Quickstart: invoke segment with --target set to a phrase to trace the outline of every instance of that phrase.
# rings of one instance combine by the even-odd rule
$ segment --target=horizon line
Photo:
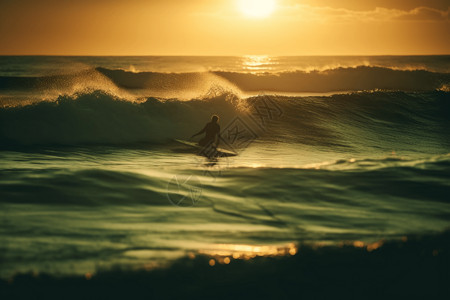
[[[224,55],[216,54],[218,55],[208,54],[204,55],[198,54],[105,54],[107,55],[101,54],[0,54],[0,56],[21,56],[25,57],[27,56],[52,57],[160,57],[164,56],[171,57],[234,57],[257,56],[282,57],[331,57],[329,56],[338,57],[361,56],[427,56],[450,56],[450,52],[446,54],[290,54],[282,55],[260,54],[232,54]]]

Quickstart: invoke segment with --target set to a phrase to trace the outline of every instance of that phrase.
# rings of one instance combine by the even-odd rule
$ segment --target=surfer
[[[205,147],[211,145],[215,142],[216,142],[215,147],[218,147],[220,138],[220,127],[218,123],[219,119],[218,115],[213,115],[210,122],[205,125],[205,126],[202,130],[195,134],[190,138],[192,138],[203,133],[205,133],[205,137],[201,139],[198,143],[201,146]]]

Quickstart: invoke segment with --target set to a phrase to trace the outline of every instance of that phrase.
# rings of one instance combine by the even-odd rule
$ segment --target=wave
[[[149,142],[160,143],[168,139],[189,134],[193,128],[197,129],[203,125],[204,121],[209,119],[211,114],[220,112],[224,116],[234,111],[234,104],[226,96],[205,100],[194,100],[186,102],[174,100],[162,101],[155,98],[149,98],[144,102],[139,103],[126,100],[102,91],[96,91],[87,93],[77,93],[71,96],[59,96],[56,101],[46,101],[24,106],[0,108],[0,139],[3,145],[67,145],[90,144],[121,144],[143,142]],[[186,124],[190,124],[191,128],[187,128]]]
[[[411,149],[411,145],[427,147],[436,146],[450,148],[449,142],[450,108],[449,92],[438,91],[417,93],[393,92],[366,92],[316,97],[259,96],[243,99],[229,93],[202,99],[186,101],[148,98],[143,101],[130,101],[102,91],[95,91],[87,93],[77,93],[73,95],[60,96],[54,101],[46,101],[24,106],[8,107],[0,108],[0,138],[2,147],[13,145],[61,145],[151,143],[163,143],[170,139],[190,136],[195,131],[201,128],[212,114],[220,114],[223,131],[238,117],[247,122],[262,139],[316,146],[346,147],[365,146],[381,141],[393,143],[392,149],[398,149],[398,143],[403,142]],[[260,130],[258,126],[261,114],[253,114],[264,110],[264,105],[268,105],[279,114],[269,127]],[[248,115],[253,116],[250,121]]]
[[[219,214],[233,214],[244,219],[274,225],[275,220],[268,220],[264,210],[247,215],[244,211],[253,203],[247,203],[235,208],[235,202],[228,199],[238,199],[244,195],[263,205],[272,205],[278,198],[281,190],[285,205],[294,204],[300,199],[314,199],[315,203],[330,206],[348,206],[348,209],[366,205],[369,201],[381,208],[388,206],[399,211],[404,209],[406,203],[410,209],[417,205],[415,212],[420,212],[422,203],[428,203],[430,211],[421,215],[431,214],[431,207],[450,203],[447,175],[450,170],[450,154],[416,160],[399,160],[389,159],[350,161],[338,161],[333,164],[317,169],[309,165],[302,168],[238,167],[227,168],[226,172],[215,171],[222,188],[217,192],[217,182],[208,180],[203,170],[191,169],[187,172],[195,178],[190,185],[203,189],[196,206],[209,207]],[[40,204],[97,206],[121,205],[171,206],[167,193],[174,195],[184,192],[177,189],[172,189],[168,184],[173,174],[155,170],[144,174],[132,170],[103,168],[84,168],[62,169],[57,167],[37,170],[32,168],[4,169],[0,177],[0,203],[31,203]],[[72,150],[64,153],[71,153],[75,165],[78,157],[82,157],[82,153]],[[146,156],[148,152],[133,153],[129,151],[128,156]],[[446,220],[447,212],[441,211],[441,217]],[[38,203],[33,195],[39,195]],[[320,193],[315,193],[320,186]],[[346,190],[340,190],[344,185]],[[309,219],[304,215],[303,220]],[[433,218],[440,217],[434,214]]]
[[[384,90],[427,91],[441,89],[448,89],[450,82],[450,73],[441,73],[422,70],[400,70],[391,68],[367,66],[343,67],[325,70],[284,72],[251,74],[251,73],[218,71],[204,72],[178,73],[144,72],[133,72],[117,69],[109,69],[100,67],[71,74],[36,77],[0,77],[0,91],[12,90],[57,89],[62,90],[78,86],[98,88],[105,87],[134,91],[147,91],[146,96],[164,97],[168,98],[173,97],[188,99],[200,95],[217,86],[229,91],[257,92],[261,91],[283,93],[325,93],[341,91]]]
[[[436,73],[420,70],[415,70],[409,71],[378,67],[372,67],[361,66],[353,68],[339,68],[322,71],[317,71],[305,72],[301,71],[259,75],[255,74],[224,72],[216,72],[214,73],[226,79],[235,84],[244,91],[299,92],[322,92],[376,90],[376,89],[387,90],[418,91],[422,91],[439,89],[449,84],[450,80],[450,74],[444,73]]]

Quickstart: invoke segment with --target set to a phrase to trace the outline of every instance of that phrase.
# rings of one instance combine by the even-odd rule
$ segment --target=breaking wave
[[[236,93],[240,91],[249,92],[302,93],[308,92],[323,93],[345,91],[382,90],[425,91],[447,89],[450,83],[450,73],[440,73],[423,70],[401,70],[381,67],[365,66],[359,66],[352,68],[345,68],[341,67],[333,69],[312,71],[300,71],[251,74],[253,73],[216,71],[206,72],[176,73],[144,72],[134,72],[117,69],[98,68],[84,71],[74,74],[34,77],[0,77],[0,90],[15,90],[54,89],[62,91],[78,87],[77,92],[82,87],[89,87],[96,89],[121,90],[137,92],[145,92],[140,95],[160,97],[189,99],[203,94],[216,87]]]
[[[19,145],[64,145],[97,144],[163,143],[170,139],[190,136],[195,131],[202,127],[212,114],[220,114],[222,129],[237,116],[246,116],[249,107],[261,101],[268,101],[279,109],[281,116],[262,138],[291,143],[307,144],[314,146],[336,146],[351,147],[358,145],[362,147],[370,145],[381,139],[394,145],[400,141],[416,145],[449,147],[449,138],[450,93],[442,91],[422,92],[363,92],[316,97],[258,96],[243,99],[230,93],[186,101],[174,99],[159,99],[151,97],[141,101],[131,101],[106,92],[97,90],[91,92],[60,96],[56,100],[39,102],[30,105],[0,108],[0,138],[2,146]]]

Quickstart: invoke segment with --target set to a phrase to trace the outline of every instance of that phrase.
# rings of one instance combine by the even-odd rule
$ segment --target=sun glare
[[[238,5],[239,9],[245,16],[253,18],[262,18],[267,17],[272,14],[276,7],[276,0],[237,0]]]

